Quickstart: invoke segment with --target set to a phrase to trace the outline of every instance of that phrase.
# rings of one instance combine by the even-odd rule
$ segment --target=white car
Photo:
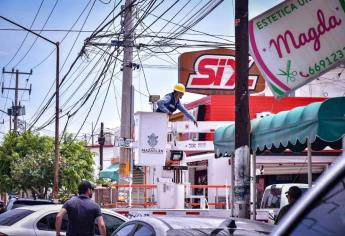
[[[56,236],[55,227],[55,221],[57,213],[61,210],[62,205],[38,205],[36,206],[29,206],[17,208],[6,212],[0,215],[0,236]],[[106,226],[107,231],[107,235],[111,235],[120,225],[129,219],[121,215],[110,210],[102,209],[102,213]],[[67,213],[63,219],[62,226],[61,235],[65,235],[66,233],[68,222]],[[95,225],[95,235],[99,235],[98,227],[99,226]]]
[[[200,217],[168,217],[141,217],[132,219],[121,225],[111,236],[168,236],[197,235],[215,235],[219,236],[242,235],[268,235],[273,229],[273,225],[241,218],[222,218]]]

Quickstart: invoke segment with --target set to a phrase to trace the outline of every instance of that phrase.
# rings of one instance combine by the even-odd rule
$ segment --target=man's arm
[[[60,236],[61,225],[62,223],[63,218],[67,211],[65,208],[61,208],[60,212],[57,214],[55,223],[56,235],[56,236]]]
[[[168,113],[169,115],[170,111],[166,108],[165,104],[168,103],[170,103],[171,98],[170,94],[165,95],[162,99],[161,99],[157,101],[157,105],[159,109],[165,113]]]
[[[195,125],[198,126],[197,123],[197,121],[195,119],[182,104],[179,102],[177,105],[177,109],[179,110],[191,120],[192,120]]]
[[[102,216],[98,216],[96,219],[98,225],[99,231],[101,236],[106,236],[106,227]]]
[[[288,208],[287,206],[283,206],[285,207],[281,208],[279,212],[277,217],[276,218],[274,224],[277,225],[286,213],[288,209]]]

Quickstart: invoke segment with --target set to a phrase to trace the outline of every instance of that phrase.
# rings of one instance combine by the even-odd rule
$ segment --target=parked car
[[[53,200],[43,199],[36,199],[24,198],[12,197],[8,202],[7,207],[6,205],[6,210],[9,210],[24,206],[41,205],[52,205],[56,204]]]
[[[281,208],[288,204],[288,200],[286,194],[290,187],[295,186],[299,187],[302,191],[303,195],[308,189],[308,184],[294,183],[287,183],[283,184],[278,184],[270,185],[265,188],[261,202],[260,207],[257,211],[256,220],[267,222],[273,224]]]
[[[129,221],[120,226],[111,236],[170,236],[193,235],[216,235],[220,236],[231,235],[265,235],[270,233],[274,226],[259,222],[237,218],[217,218],[195,217],[143,217],[139,218],[136,218]]]
[[[4,213],[0,215],[0,236],[55,236],[55,221],[57,213],[61,210],[62,205],[38,205],[36,206],[27,206],[13,209]],[[106,226],[107,231],[107,235],[109,236],[123,223],[129,219],[119,214],[107,209],[102,209],[102,213]],[[64,235],[66,234],[68,222],[67,213],[63,220],[61,230],[61,234]],[[99,235],[98,225],[95,225],[95,235]]]
[[[336,236],[345,235],[345,157],[343,153],[343,157],[338,159],[316,182],[313,188],[304,195],[284,217],[272,233],[272,235],[316,235],[325,236],[329,235]]]

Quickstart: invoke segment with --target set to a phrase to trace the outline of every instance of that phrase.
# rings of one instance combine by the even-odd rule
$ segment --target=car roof
[[[129,221],[140,221],[154,225],[159,225],[165,228],[167,227],[171,229],[197,228],[211,228],[218,227],[227,218],[222,218],[200,217],[181,217],[168,216],[164,217],[141,217],[135,218]]]
[[[266,189],[277,188],[287,187],[288,188],[292,186],[296,186],[300,188],[308,188],[308,184],[296,183],[290,183],[288,184],[274,184],[266,187]]]
[[[32,211],[49,210],[56,210],[61,209],[62,205],[63,204],[54,204],[50,205],[37,205],[23,206],[19,208],[21,209],[32,210]]]
[[[234,220],[235,224],[235,228],[234,229],[242,231],[257,233],[269,233],[273,230],[274,226],[269,224],[255,221],[247,219],[238,218],[210,217],[181,217],[168,216],[164,217],[140,217],[132,219],[127,223],[134,222],[141,222],[149,224],[155,228],[159,228],[164,231],[172,230],[176,230],[191,229],[204,229],[227,228],[232,226]]]
[[[59,211],[62,207],[64,205],[60,204],[53,204],[51,205],[42,205],[24,206],[20,207],[20,209],[24,209],[34,211],[36,212],[41,211]],[[116,212],[109,209],[106,209],[102,208],[101,207],[102,213],[106,213],[118,216],[120,218],[126,221],[128,220],[128,218]]]
[[[10,199],[10,200],[14,200],[29,201],[44,201],[51,202],[54,200],[49,199],[33,198],[25,198],[13,197],[11,198]]]
[[[266,223],[248,219],[241,218],[229,217],[222,223],[221,227],[229,227],[235,223],[236,229],[241,229],[251,231],[267,232],[271,232],[273,230],[274,226],[274,225]]]

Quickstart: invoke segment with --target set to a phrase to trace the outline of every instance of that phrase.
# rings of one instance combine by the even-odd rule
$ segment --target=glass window
[[[275,187],[275,188],[268,189],[264,192],[262,208],[280,208],[281,193],[282,189],[280,188]]]
[[[40,230],[51,231],[55,231],[55,224],[57,213],[53,213],[47,215],[40,220],[38,222],[36,226],[38,227],[36,228]],[[67,231],[68,220],[67,215],[66,213],[62,221],[61,230],[63,232]]]
[[[124,220],[121,219],[115,216],[114,216],[107,214],[102,213],[103,218],[106,226],[106,235],[109,236],[123,223],[124,223]],[[100,235],[97,222],[95,222],[95,235]]]
[[[155,235],[154,231],[147,226],[140,224],[139,224],[135,231],[134,236],[153,236]]]
[[[311,211],[302,219],[294,230],[291,235],[314,235],[318,236],[337,235],[345,235],[345,178],[337,183],[337,185],[316,203]]]
[[[6,226],[10,226],[24,218],[29,215],[33,213],[34,211],[22,209],[14,209],[1,214],[0,217],[0,225]]]
[[[135,226],[135,223],[131,224],[129,224],[120,229],[115,235],[116,236],[128,236]]]

